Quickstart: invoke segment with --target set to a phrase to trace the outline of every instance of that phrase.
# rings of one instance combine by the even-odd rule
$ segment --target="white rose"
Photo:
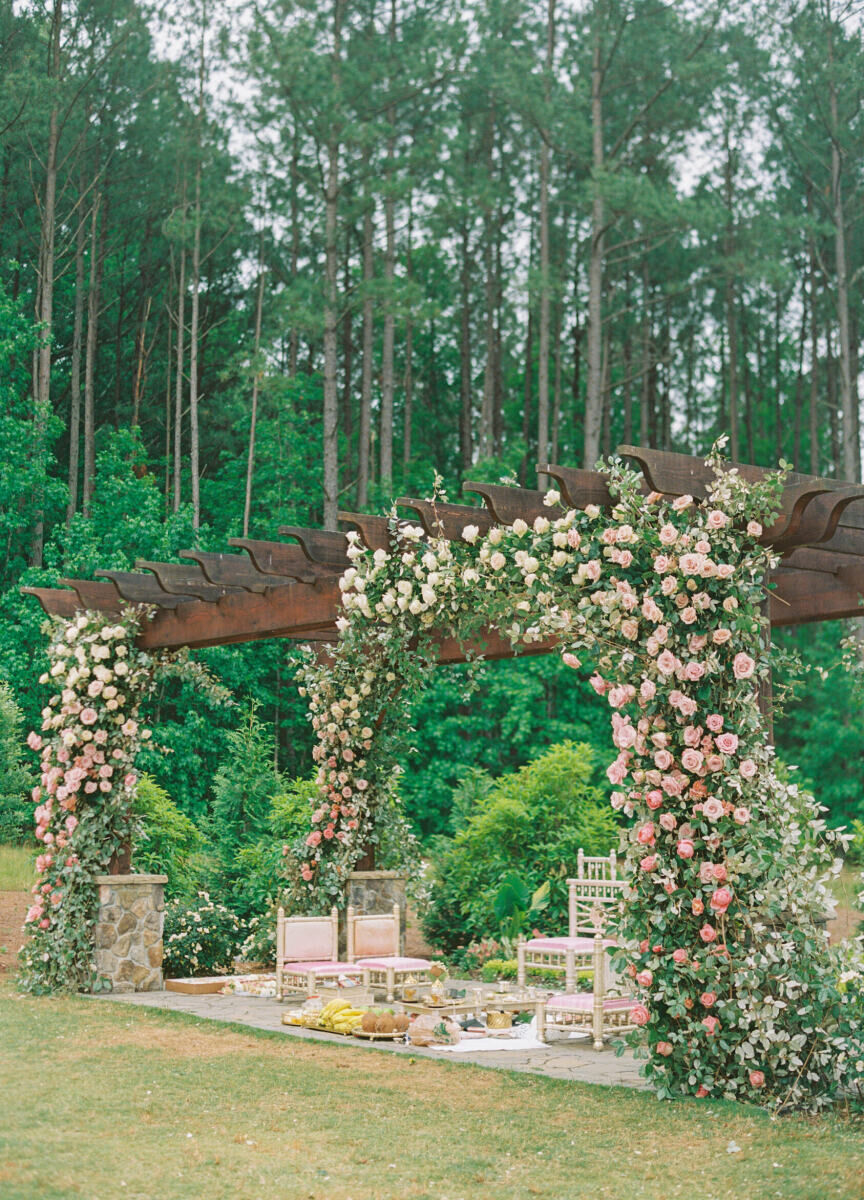
[[[528,529],[526,522],[520,518],[517,518],[512,524],[512,532],[518,536],[524,535]]]
[[[479,527],[475,525],[468,525],[463,528],[462,535],[462,539],[470,544],[474,543],[479,535]]]
[[[544,534],[550,529],[550,521],[544,516],[539,516],[535,518],[533,525],[534,532],[538,534]]]
[[[418,615],[422,611],[423,607],[422,602],[416,597],[410,602],[409,611],[414,615]]]
[[[380,566],[386,563],[390,557],[386,550],[379,548],[375,550],[373,557],[375,563]]]
[[[495,571],[500,569],[506,564],[506,558],[501,552],[495,552],[490,559],[490,565]]]
[[[543,501],[545,505],[550,507],[558,503],[561,499],[560,494],[557,490],[550,489],[546,494]]]
[[[491,528],[487,536],[487,540],[490,544],[495,545],[499,544],[502,540],[503,534],[502,530],[498,526]]]
[[[115,664],[115,674],[118,676],[125,676],[128,672],[128,664],[124,661],[121,660]]]

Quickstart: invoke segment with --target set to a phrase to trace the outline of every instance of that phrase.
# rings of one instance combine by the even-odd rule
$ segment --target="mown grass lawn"
[[[21,892],[29,890],[35,879],[34,862],[37,850],[29,847],[0,844],[0,891]]]
[[[87,998],[37,999],[15,996],[7,985],[0,993],[0,1043],[3,1059],[0,1099],[0,1196],[5,1200],[232,1198],[277,1200],[568,1200],[584,1197],[735,1200],[860,1200],[864,1195],[864,1126],[841,1117],[773,1119],[758,1110],[715,1102],[660,1103],[650,1095],[419,1059],[415,1062],[362,1047],[313,1043]]]

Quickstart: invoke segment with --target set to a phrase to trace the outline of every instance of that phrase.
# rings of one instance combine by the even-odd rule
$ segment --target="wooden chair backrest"
[[[621,879],[568,879],[569,923],[568,933],[569,937],[591,936],[604,931],[612,918],[620,910],[623,900],[625,881]]]
[[[596,880],[617,879],[617,854],[613,849],[608,856],[587,856],[580,847],[577,854],[577,879],[582,880]]]
[[[338,909],[334,906],[328,916],[307,916],[285,917],[283,908],[278,909],[277,930],[277,957],[280,962],[299,961],[338,961]]]
[[[347,956],[349,963],[361,958],[398,956],[400,944],[400,907],[396,903],[390,913],[374,914],[357,914],[351,905],[347,910]]]

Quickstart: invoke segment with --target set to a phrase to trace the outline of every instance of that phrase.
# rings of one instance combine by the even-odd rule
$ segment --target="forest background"
[[[21,796],[30,772],[19,747],[43,705],[41,611],[18,587],[176,555],[184,548],[224,549],[230,536],[274,537],[279,524],[336,524],[336,509],[383,511],[397,495],[428,495],[437,473],[454,499],[466,479],[533,481],[537,461],[591,466],[622,441],[699,454],[724,432],[733,458],[860,481],[859,362],[864,255],[864,50],[857,10],[831,0],[321,0],[170,0],[0,0],[0,682],[0,793],[6,797],[5,836],[23,835],[28,820]],[[291,645],[272,641],[200,652],[221,687],[164,680],[150,714],[156,748],[145,765],[186,815],[205,826],[235,788],[235,825],[248,795],[311,771],[311,737],[294,683]],[[402,791],[421,836],[446,833],[475,766],[499,776],[568,737],[607,751],[606,719],[583,677],[547,657],[486,665],[471,696],[461,668],[440,670],[419,706]],[[775,726],[779,753],[816,784],[835,824],[864,816],[864,711],[839,651],[848,628],[838,623],[781,634],[784,647],[800,647],[809,670]]]

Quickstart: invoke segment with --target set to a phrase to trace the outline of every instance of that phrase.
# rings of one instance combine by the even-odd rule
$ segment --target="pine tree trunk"
[[[362,267],[364,290],[362,309],[362,363],[359,429],[357,504],[362,511],[368,503],[371,423],[371,408],[373,369],[374,323],[372,288],[374,273],[374,257],[373,253],[374,223],[373,201],[370,196],[363,218],[363,228]]]
[[[343,373],[341,402],[342,422],[345,444],[345,456],[342,465],[343,479],[351,479],[353,456],[353,407],[352,403],[353,381],[353,305],[347,298],[351,296],[352,289],[351,270],[351,243],[354,231],[346,227],[345,236],[345,251],[343,263],[343,288],[346,299],[343,310],[342,325],[342,367]]]
[[[411,461],[413,450],[413,393],[414,389],[413,370],[413,325],[412,314],[409,309],[406,319],[405,340],[405,357],[403,381],[404,401],[403,462],[406,468]],[[409,286],[409,296],[412,277],[413,202],[413,196],[409,194],[406,254],[406,279]]]
[[[85,516],[89,516],[93,494],[95,470],[95,371],[98,346],[98,330],[102,260],[99,248],[99,214],[101,202],[101,193],[95,193],[91,218],[90,259],[85,366],[84,401],[84,461],[82,495],[82,509]]]
[[[818,360],[818,318],[816,296],[816,257],[814,240],[812,231],[808,234],[810,317],[810,383],[809,406],[810,468],[810,474],[816,475],[820,473],[819,422],[818,403]],[[808,186],[807,206],[808,213],[812,213],[812,197]]]
[[[145,301],[136,336],[135,351],[135,369],[133,379],[133,403],[132,428],[138,428],[140,415],[140,405],[143,391],[148,353],[146,343],[146,335],[147,325],[152,304],[152,297],[148,295]]]
[[[184,370],[185,356],[184,352],[185,330],[186,256],[185,245],[181,249],[178,290],[175,392],[173,468],[173,509],[176,513],[180,508],[182,496],[182,434]]]
[[[463,216],[462,231],[462,253],[460,277],[460,458],[463,475],[468,472],[473,459],[472,367],[471,354],[471,343],[470,270],[471,266],[470,241],[467,221]]]
[[[797,369],[796,374],[793,443],[793,466],[796,471],[801,471],[802,457],[803,399],[804,355],[808,324],[808,306],[809,294],[806,288],[802,288],[802,311],[798,343]]]
[[[727,129],[725,136],[724,189],[727,212],[727,223],[724,237],[725,281],[724,302],[728,349],[728,415],[730,442],[730,456],[733,461],[740,461],[738,421],[738,336],[735,285],[732,270],[732,259],[734,251],[734,225],[732,213],[733,191],[733,177],[731,153]]]
[[[68,500],[66,523],[70,523],[77,509],[80,457],[81,377],[81,369],[85,289],[84,284],[84,264],[86,239],[84,214],[79,214],[76,232],[75,267],[75,292],[70,380],[70,416],[69,439]]]
[[[603,417],[602,307],[605,249],[605,209],[600,176],[604,166],[604,152],[601,48],[599,17],[594,34],[591,93],[593,192],[589,260],[589,289],[587,350],[588,376],[585,412],[584,467],[591,470],[599,459]]]
[[[484,216],[483,245],[483,263],[485,318],[484,325],[485,357],[481,417],[479,435],[479,458],[490,458],[494,453],[494,390],[495,358],[495,297],[494,260],[494,225],[492,204],[487,204]],[[494,125],[494,111],[487,114],[485,136],[485,151],[484,156],[487,179],[491,180],[493,175]]]
[[[323,524],[325,529],[335,530],[337,526],[338,496],[338,391],[337,368],[338,306],[338,280],[337,223],[340,180],[340,143],[338,129],[333,125],[329,133],[325,185],[325,293],[324,316],[323,441]],[[339,96],[341,89],[341,43],[344,0],[333,0],[333,42],[331,80],[334,96]]]
[[[296,283],[299,263],[300,241],[299,196],[299,139],[295,122],[292,151],[290,176],[291,184],[290,208],[291,212],[291,241],[290,274],[292,288]],[[292,379],[296,376],[299,346],[299,333],[296,321],[292,321],[289,339],[288,374]]]
[[[550,445],[550,456],[553,465],[559,461],[559,441],[562,403],[562,358],[562,326],[563,322],[562,305],[559,299],[555,306],[555,312],[553,354],[554,367],[553,386],[552,421]]]
[[[252,497],[252,491],[255,457],[255,447],[258,397],[261,372],[258,360],[260,350],[265,272],[263,262],[259,255],[259,268],[256,307],[253,356],[254,360],[252,393],[250,411],[250,422],[243,521],[243,538],[248,537]]]
[[[393,435],[395,382],[394,375],[395,316],[394,309],[395,252],[395,199],[393,195],[396,109],[391,106],[386,113],[390,131],[387,147],[387,166],[385,188],[385,254],[384,269],[385,289],[382,349],[380,434],[380,480],[382,486],[388,494],[392,490],[393,474]],[[396,36],[396,0],[391,0],[390,13],[390,45],[392,54]]]
[[[548,136],[541,130],[540,177],[540,303],[539,320],[537,457],[539,464],[546,466],[549,460],[549,370],[550,348],[550,248],[549,187],[550,159]],[[555,0],[547,0],[547,38],[544,93],[548,116],[555,41]],[[538,485],[542,491],[547,487],[546,476],[541,476]]]
[[[195,210],[192,255],[192,283],[190,325],[189,370],[190,454],[190,465],[193,529],[197,531],[200,526],[199,401],[198,382],[199,354],[201,241],[201,170],[200,161],[196,167],[195,188]]]

